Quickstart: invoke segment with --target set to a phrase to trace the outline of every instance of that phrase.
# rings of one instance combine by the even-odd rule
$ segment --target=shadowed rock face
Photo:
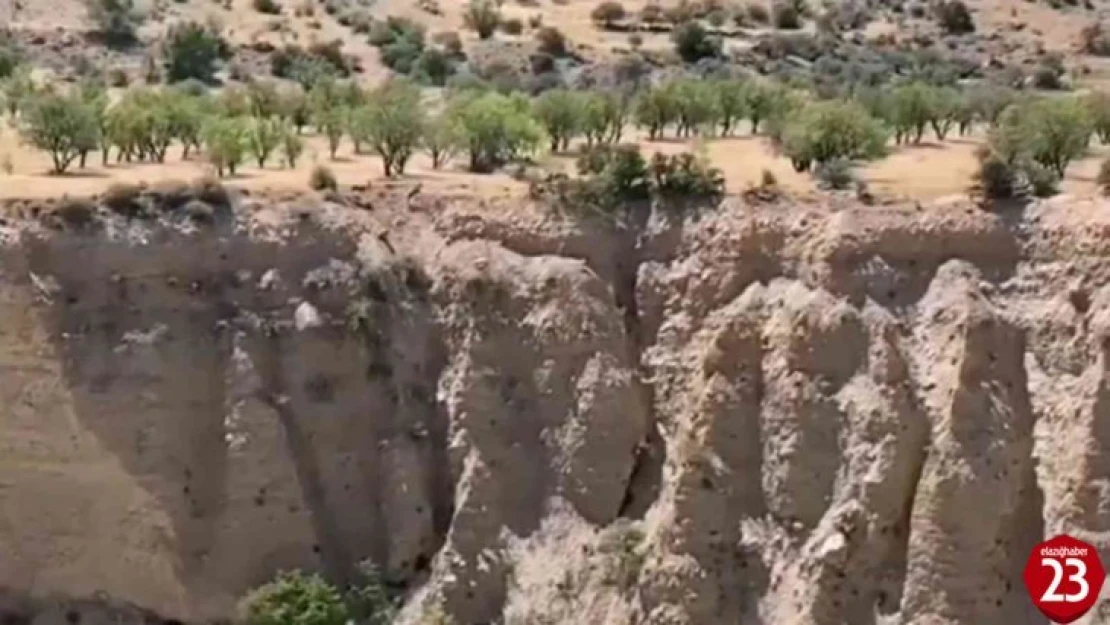
[[[1005,220],[956,207],[916,213],[887,209],[823,211],[735,206],[683,223],[659,214],[634,234],[518,206],[510,212],[458,203],[431,212],[392,210],[387,198],[371,213],[323,200],[299,199],[143,216],[20,220],[0,236],[0,589],[0,622],[13,625],[221,620],[231,617],[237,597],[283,568],[317,568],[342,584],[368,559],[408,589],[402,624],[417,624],[434,605],[463,625],[491,622],[691,625],[883,623],[997,625],[1044,623],[1030,608],[1019,575],[1030,548],[1044,535],[1067,531],[1109,548],[1110,506],[1105,379],[1110,277],[1101,222],[1068,223],[1060,208],[1044,207]]]

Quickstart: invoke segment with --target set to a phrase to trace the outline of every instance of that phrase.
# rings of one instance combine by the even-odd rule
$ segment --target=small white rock
[[[305,300],[295,309],[294,320],[296,330],[301,331],[320,326],[322,322],[319,314],[315,307]]]

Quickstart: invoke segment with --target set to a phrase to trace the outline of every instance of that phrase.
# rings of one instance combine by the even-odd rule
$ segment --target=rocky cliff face
[[[1030,607],[1019,574],[1034,542],[1064,530],[1095,542],[1110,557],[1110,414],[1107,367],[1110,338],[1110,221],[1104,208],[1076,201],[997,216],[955,205],[925,209],[730,205],[683,221],[663,212],[632,232],[531,207],[487,205],[447,198],[199,198],[153,192],[111,208],[12,206],[0,233],[0,610],[5,625],[218,621],[232,615],[236,597],[284,568],[315,568],[342,582],[365,559],[409,586],[402,624],[419,624],[435,608],[459,623],[650,625],[809,624],[1019,625],[1045,622]],[[1110,613],[1094,610],[1087,623],[1110,622]]]

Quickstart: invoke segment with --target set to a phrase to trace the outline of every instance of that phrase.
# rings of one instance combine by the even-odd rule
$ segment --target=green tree
[[[46,93],[34,97],[26,102],[20,129],[23,139],[29,144],[50,154],[55,174],[65,173],[72,164],[90,144],[95,144],[98,131],[98,124],[92,107],[78,96]]]
[[[533,110],[536,118],[544,127],[550,139],[552,152],[569,150],[570,141],[582,132],[585,103],[583,96],[579,92],[563,89],[545,91],[533,102]]]
[[[896,87],[890,94],[890,98],[888,111],[895,134],[895,141],[900,144],[904,141],[911,141],[916,144],[922,140],[925,130],[933,117],[933,91],[930,86],[920,82],[915,82]]]
[[[460,133],[456,120],[449,115],[442,114],[431,117],[426,123],[422,145],[432,160],[433,169],[439,169],[458,152],[461,144]]]
[[[678,81],[674,87],[677,109],[678,137],[685,137],[693,135],[700,129],[715,126],[718,119],[717,98],[717,92],[712,83],[701,80],[686,79]]]
[[[259,168],[264,168],[268,159],[279,146],[288,131],[282,121],[276,118],[256,118],[250,120],[247,135],[247,144],[250,151],[257,161]]]
[[[608,91],[594,91],[584,95],[582,110],[582,132],[586,139],[586,143],[591,146],[619,142],[629,113],[629,102],[624,94]]]
[[[168,32],[165,43],[165,60],[167,81],[174,82],[190,79],[211,82],[220,62],[230,56],[230,49],[226,41],[215,31],[197,22],[186,22],[173,25]]]
[[[792,113],[785,121],[781,140],[783,152],[789,157],[797,170],[802,171],[809,170],[812,164],[821,164],[836,159],[872,159],[884,154],[887,133],[881,122],[870,115],[865,108],[855,102],[832,100],[812,102]]]
[[[295,132],[287,127],[282,137],[281,149],[286,163],[289,168],[296,168],[298,160],[304,150],[304,140]]]
[[[712,82],[715,99],[715,107],[722,136],[729,136],[739,121],[748,116],[748,101],[746,95],[747,82],[736,79],[726,79]]]
[[[234,176],[246,153],[249,129],[245,118],[232,118],[212,117],[207,120],[203,130],[206,157],[216,170],[218,176],[223,177],[226,173]]]
[[[464,11],[464,21],[466,25],[477,33],[480,39],[487,39],[492,37],[501,21],[501,11],[495,0],[470,0]]]
[[[317,574],[308,575],[295,571],[280,574],[275,581],[266,584],[247,595],[240,604],[241,617],[246,625],[345,625],[351,616],[340,592]]]
[[[645,89],[637,98],[634,109],[634,117],[639,126],[648,130],[649,139],[654,140],[659,138],[666,132],[666,128],[677,121],[679,107],[673,81]]]
[[[543,128],[531,115],[529,101],[518,95],[509,96],[496,92],[465,91],[459,94],[450,105],[450,115],[458,127],[465,152],[468,153],[470,170],[476,172],[489,172],[514,159],[533,153],[545,140]]]
[[[3,81],[2,86],[4,105],[9,115],[15,117],[19,115],[23,108],[25,101],[36,93],[36,86],[32,78],[31,69],[27,66],[20,66],[13,74]]]
[[[1062,178],[1070,162],[1080,156],[1087,150],[1092,130],[1092,124],[1087,108],[1081,99],[1073,97],[1060,98],[1043,98],[1007,108],[1002,114],[989,137],[989,144],[992,150],[1008,163],[1019,163],[1024,158],[1029,158]]]
[[[937,87],[932,90],[930,100],[930,117],[929,122],[937,139],[943,141],[952,127],[965,117],[962,112],[971,110],[966,106],[966,100],[959,91],[951,87]]]
[[[420,144],[425,120],[425,113],[419,89],[407,81],[396,80],[379,87],[370,97],[366,109],[368,113],[368,141],[372,148],[382,158],[384,173],[387,177],[403,174],[407,162]]]
[[[758,134],[761,122],[771,117],[783,99],[783,91],[780,86],[761,80],[748,82],[745,91],[745,99],[746,109],[753,134]]]

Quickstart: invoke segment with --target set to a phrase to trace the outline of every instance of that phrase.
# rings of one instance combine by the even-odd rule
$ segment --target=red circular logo
[[[1035,546],[1025,567],[1023,577],[1032,602],[1047,617],[1055,623],[1063,624],[1072,623],[1088,612],[1095,604],[1100,594],[1106,574],[1096,549],[1091,545],[1067,535],[1059,535]]]

